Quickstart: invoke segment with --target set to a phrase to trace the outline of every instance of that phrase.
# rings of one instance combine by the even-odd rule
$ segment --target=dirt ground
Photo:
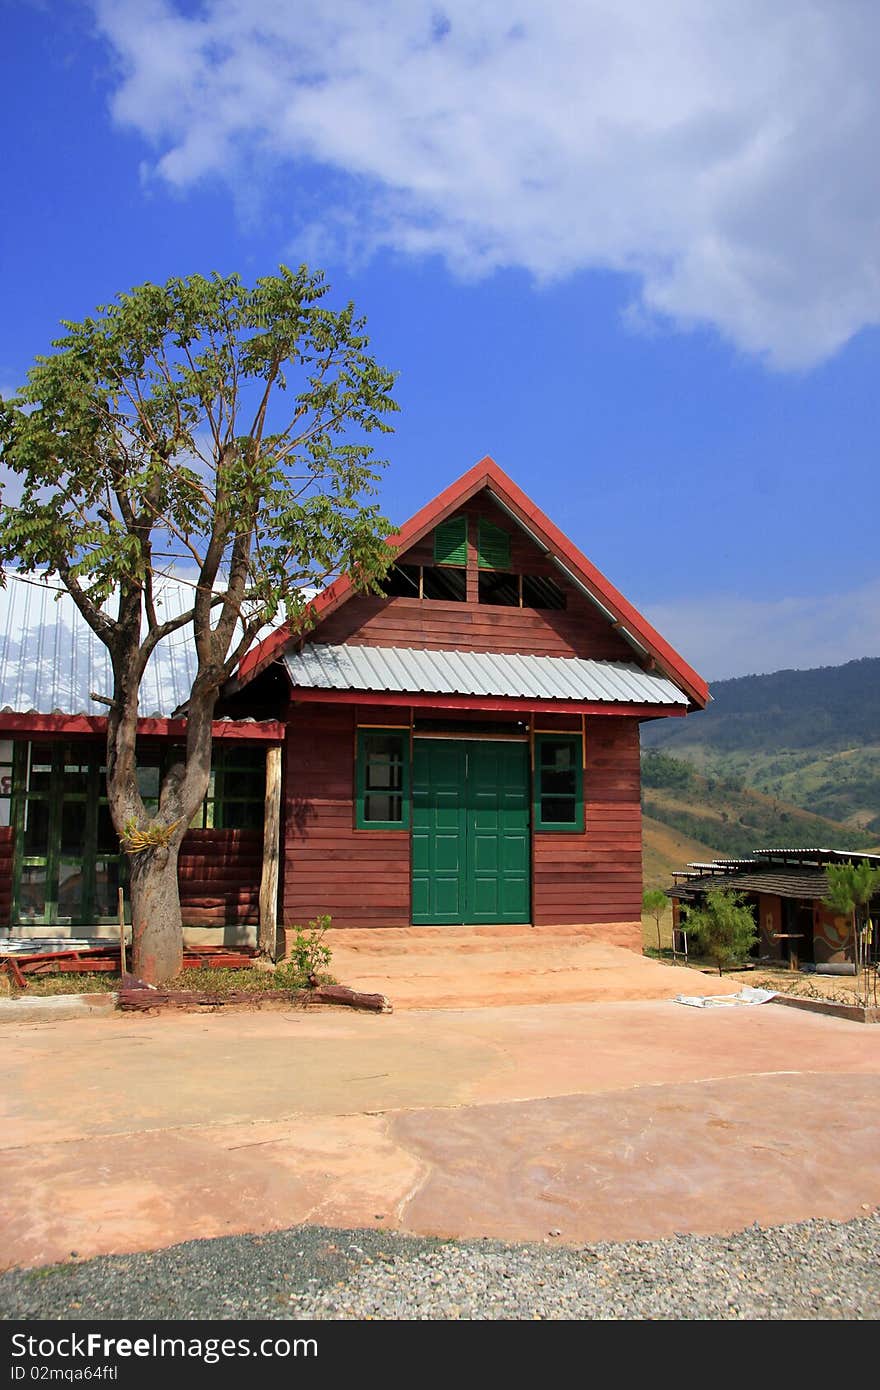
[[[572,1242],[664,1236],[679,1231],[715,1232],[817,1216],[848,1218],[880,1205],[880,1030],[767,1004],[753,1009],[688,1009],[663,998],[402,1011],[389,1016],[284,1008],[234,1013],[129,1015],[3,1026],[4,1082],[0,1104],[4,1176],[0,1196],[3,1265],[36,1265],[104,1253],[154,1249],[190,1238],[287,1228],[301,1222],[449,1235]]]

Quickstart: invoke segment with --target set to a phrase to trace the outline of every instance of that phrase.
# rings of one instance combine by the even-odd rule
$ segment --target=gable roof
[[[407,550],[484,489],[509,517],[543,550],[574,585],[601,610],[615,628],[637,651],[651,659],[701,709],[710,700],[707,684],[583,554],[490,457],[486,456],[413,516],[388,542],[400,553]],[[245,655],[238,669],[236,685],[245,684],[280,655],[293,635],[285,623]],[[316,624],[326,619],[356,592],[350,577],[343,575],[314,598],[311,605]]]

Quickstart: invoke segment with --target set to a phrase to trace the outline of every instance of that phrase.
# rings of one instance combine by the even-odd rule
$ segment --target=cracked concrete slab
[[[4,1170],[0,1201],[2,1263],[31,1265],[100,1253],[155,1248],[195,1237],[285,1228],[303,1221],[394,1228],[425,1234],[544,1238],[557,1227],[565,1240],[645,1236],[679,1229],[728,1230],[753,1220],[790,1220],[812,1215],[847,1217],[880,1201],[880,1040],[862,1026],[768,1005],[749,1011],[695,1011],[656,1001],[404,1012],[390,1016],[298,1010],[112,1017],[5,1028],[1,1142]]]

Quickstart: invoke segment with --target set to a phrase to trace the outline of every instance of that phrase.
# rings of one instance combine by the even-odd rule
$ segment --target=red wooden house
[[[707,685],[491,459],[484,459],[410,520],[394,540],[397,555],[382,596],[359,595],[343,577],[314,599],[315,623],[304,637],[280,628],[246,656],[218,711],[215,769],[203,817],[185,840],[180,872],[184,918],[193,940],[246,940],[256,934],[272,950],[277,924],[292,926],[329,913],[335,927],[516,923],[593,925],[596,936],[641,949],[640,721],[705,707]],[[92,935],[115,917],[115,884],[126,872],[108,818],[104,793],[101,705],[83,708],[103,678],[89,665],[91,634],[46,637],[46,617],[0,647],[0,774],[0,879],[0,927],[13,934]],[[153,796],[169,747],[181,737],[182,721],[172,717],[188,685],[182,648],[155,682],[140,733],[145,795]],[[59,653],[71,644],[78,680],[58,681]]]
[[[336,927],[472,923],[594,924],[598,936],[641,949],[640,721],[705,707],[707,685],[492,460],[487,457],[412,518],[395,539],[397,558],[383,597],[357,594],[343,577],[315,600],[316,623],[305,638],[279,629],[244,659],[229,708],[256,708],[285,720],[282,880],[282,920],[292,925],[329,912]]]

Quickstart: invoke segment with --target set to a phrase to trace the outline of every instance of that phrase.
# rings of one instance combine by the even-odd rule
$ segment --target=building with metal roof
[[[739,893],[755,912],[760,934],[759,953],[769,959],[786,960],[796,965],[843,967],[854,959],[851,923],[826,904],[829,892],[828,866],[866,861],[880,868],[880,855],[844,849],[800,848],[757,848],[750,857],[733,860],[723,859],[690,865],[673,875],[674,881],[667,891],[673,902],[674,928],[686,925],[686,908],[701,905],[710,891],[730,891]],[[873,906],[880,916],[880,895]]]
[[[631,663],[501,652],[454,651],[363,645],[330,645],[314,642],[283,656],[284,664],[294,692],[306,689],[406,694],[496,697],[575,703],[671,707],[687,708],[687,696],[665,677]]]

